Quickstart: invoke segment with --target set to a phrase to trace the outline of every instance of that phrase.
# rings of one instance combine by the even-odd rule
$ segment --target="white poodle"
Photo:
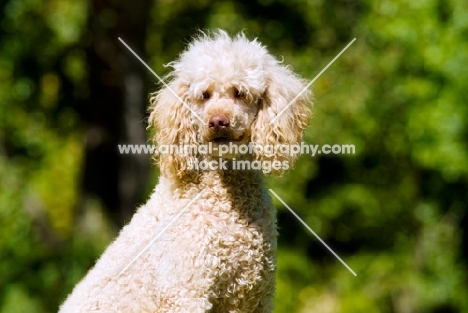
[[[172,68],[167,86],[152,96],[149,122],[157,131],[155,141],[161,147],[166,145],[198,147],[210,145],[212,150],[207,152],[167,153],[158,155],[161,177],[149,201],[139,209],[132,219],[63,304],[60,311],[65,313],[92,312],[189,312],[272,312],[275,283],[276,222],[275,211],[262,178],[264,172],[282,173],[296,159],[296,155],[267,153],[261,149],[237,150],[242,147],[295,144],[300,141],[310,115],[307,103],[309,92],[302,92],[305,82],[277,60],[256,40],[250,41],[242,33],[231,39],[224,30],[207,35],[203,33],[194,40],[175,62],[168,64]],[[228,147],[234,150],[219,157],[219,151]]]

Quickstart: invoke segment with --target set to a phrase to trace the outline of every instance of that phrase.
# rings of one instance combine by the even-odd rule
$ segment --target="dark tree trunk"
[[[145,128],[145,111],[147,103],[146,71],[119,41],[118,36],[123,39],[144,59],[146,28],[150,5],[148,0],[94,0],[89,2],[88,34],[86,38],[88,68],[90,89],[89,98],[85,105],[83,116],[86,126],[85,170],[83,179],[85,198],[97,197],[103,205],[117,225],[121,226],[128,220],[144,192],[148,179],[150,155],[120,155],[118,149],[118,143],[141,144],[146,143]]]

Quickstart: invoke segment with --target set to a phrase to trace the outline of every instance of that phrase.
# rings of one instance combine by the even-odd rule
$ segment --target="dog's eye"
[[[235,89],[234,92],[234,97],[237,98],[243,98],[245,97],[245,93],[241,91],[240,91],[237,89]]]
[[[205,100],[210,98],[210,93],[207,91],[206,91],[202,93],[202,99],[203,99]]]

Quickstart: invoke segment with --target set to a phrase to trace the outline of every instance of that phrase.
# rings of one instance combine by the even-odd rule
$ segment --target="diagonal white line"
[[[118,277],[124,272],[142,255],[159,237],[177,220],[194,202],[194,201],[198,199],[203,192],[203,191],[190,201],[188,205],[175,216],[152,240],[134,257],[125,268],[121,270],[121,272],[116,276]]]
[[[355,37],[345,48],[343,48],[341,52],[331,61],[328,64],[313,80],[308,83],[298,95],[289,102],[289,104],[278,113],[277,116],[272,119],[269,124],[270,125],[282,114],[283,114],[285,110],[297,100],[300,96],[303,93],[324,73],[328,68],[330,66],[340,57],[342,53],[343,53],[353,44],[356,39]]]
[[[124,40],[119,37],[118,36],[118,40],[121,41],[124,46],[142,63],[153,75],[157,77],[160,82],[180,101],[187,109],[191,111],[191,113],[195,115],[204,125],[206,123],[189,107],[185,101],[178,96],[176,92],[172,91],[174,90],[168,86],[163,79],[146,64],[130,47],[126,44]]]
[[[357,274],[339,257],[322,239],[304,222],[287,204],[271,189],[268,190],[272,193],[273,193],[276,198],[294,215],[311,233],[329,250],[354,276],[357,276]]]

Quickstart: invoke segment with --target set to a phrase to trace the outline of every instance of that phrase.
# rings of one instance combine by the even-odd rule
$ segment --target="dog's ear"
[[[188,96],[187,98],[188,85],[176,80],[174,80],[166,87],[151,95],[150,101],[151,105],[150,108],[149,125],[154,127],[156,131],[154,142],[158,148],[167,148],[164,153],[155,156],[159,164],[161,173],[167,177],[182,177],[188,169],[190,160],[190,156],[184,155],[181,151],[172,153],[169,150],[170,145],[175,146],[197,144],[195,124],[192,120],[192,113],[183,103],[187,104]]]
[[[287,145],[300,144],[303,132],[306,127],[311,116],[311,111],[308,106],[309,102],[312,106],[311,92],[308,90],[303,90],[306,86],[305,82],[287,67],[282,65],[275,61],[271,68],[266,68],[268,75],[267,88],[260,103],[259,111],[252,129],[252,143],[263,147],[277,145]],[[298,153],[282,153],[278,152],[273,155],[262,153],[256,154],[255,158],[262,161],[280,161],[282,165],[280,170],[273,170],[272,174],[281,174],[298,158]]]

